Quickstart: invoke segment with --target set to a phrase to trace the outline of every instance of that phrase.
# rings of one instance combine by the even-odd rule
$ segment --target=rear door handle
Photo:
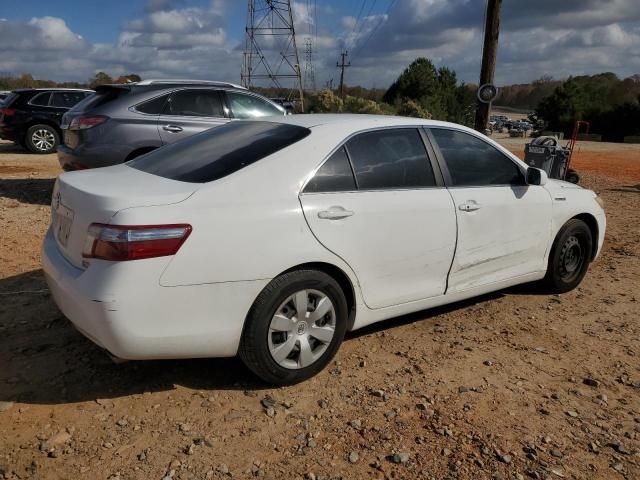
[[[318,217],[321,219],[336,220],[345,218],[354,215],[355,212],[347,210],[340,206],[333,206],[326,210],[318,212]]]
[[[181,127],[173,125],[166,125],[162,127],[163,129],[164,130],[173,133],[177,133],[183,131],[183,130]]]
[[[469,201],[463,203],[458,206],[459,210],[467,212],[470,212],[478,210],[481,208],[481,205],[477,203],[477,202],[473,200],[469,200]]]

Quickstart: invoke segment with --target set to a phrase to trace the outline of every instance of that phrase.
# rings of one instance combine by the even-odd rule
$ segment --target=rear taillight
[[[16,109],[12,108],[0,108],[0,115],[4,115],[6,117],[12,116],[16,113]]]
[[[127,226],[96,224],[91,224],[88,230],[88,234],[83,251],[83,258],[94,258],[115,261],[123,261],[143,259],[173,255],[176,253],[191,233],[192,227],[186,224]]]
[[[103,123],[107,121],[109,117],[103,116],[80,116],[73,118],[69,126],[69,130],[80,130],[92,128]]]

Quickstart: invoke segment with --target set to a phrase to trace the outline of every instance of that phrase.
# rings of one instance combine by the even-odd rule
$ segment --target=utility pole
[[[496,62],[499,32],[500,22],[500,12],[502,0],[488,0],[487,6],[485,30],[482,61],[480,79],[480,86],[489,84],[493,84]],[[490,111],[490,102],[483,102],[478,100],[475,118],[475,129],[483,133],[488,124]]]
[[[345,51],[340,54],[341,56],[341,62],[336,64],[336,67],[341,68],[339,91],[340,97],[343,98],[344,96],[344,69],[351,66],[351,63],[345,63],[345,59],[348,55],[348,51]]]

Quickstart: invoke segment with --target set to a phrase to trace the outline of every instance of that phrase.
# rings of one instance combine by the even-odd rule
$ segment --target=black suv
[[[61,139],[60,124],[63,114],[79,102],[95,92],[91,90],[50,88],[48,89],[18,89],[10,93],[0,106],[0,137],[17,143],[35,153],[45,154],[54,152]]]

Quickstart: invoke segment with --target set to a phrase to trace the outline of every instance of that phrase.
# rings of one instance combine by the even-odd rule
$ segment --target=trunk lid
[[[125,84],[121,85],[109,85],[97,86],[95,94],[89,96],[74,106],[73,108],[63,115],[60,126],[63,132],[63,143],[71,149],[75,149],[82,141],[80,130],[70,130],[69,127],[74,118],[85,115],[92,110],[102,106],[127,94],[131,90],[130,86]]]
[[[78,267],[82,267],[82,253],[87,235],[88,226],[92,223],[110,223],[112,217],[119,211],[128,208],[165,205],[182,202],[198,189],[201,185],[171,180],[134,169],[124,165],[62,174],[57,180],[53,190],[51,227],[59,249],[69,262]]]

